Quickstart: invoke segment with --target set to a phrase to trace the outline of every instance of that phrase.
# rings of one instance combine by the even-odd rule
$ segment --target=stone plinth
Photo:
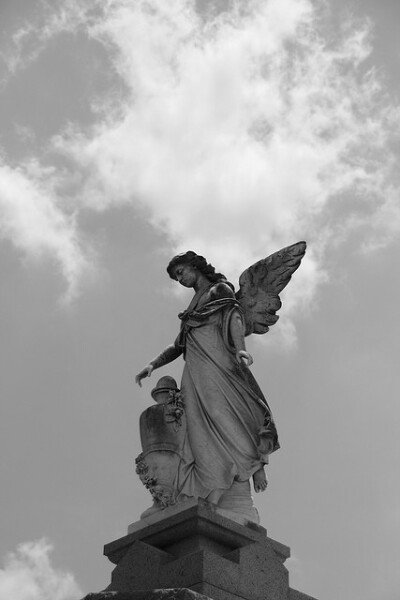
[[[149,524],[140,522],[130,526],[131,533],[105,546],[104,553],[116,566],[112,574],[111,583],[104,592],[87,596],[87,600],[167,600],[201,600],[201,594],[215,600],[313,600],[307,596],[289,588],[288,573],[284,563],[290,554],[289,548],[269,538],[264,528],[250,522],[246,525],[240,524],[219,513],[216,506],[203,500],[180,505],[178,510],[166,509],[164,518]]]

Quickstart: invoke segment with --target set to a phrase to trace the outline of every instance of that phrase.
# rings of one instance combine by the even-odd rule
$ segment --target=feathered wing
[[[292,275],[298,268],[306,250],[306,243],[302,241],[282,249],[252,265],[243,272],[239,280],[239,289],[236,296],[244,311],[246,330],[246,336],[252,333],[261,334],[266,333],[279,317],[275,314],[282,304],[278,294],[283,290],[290,280]]]

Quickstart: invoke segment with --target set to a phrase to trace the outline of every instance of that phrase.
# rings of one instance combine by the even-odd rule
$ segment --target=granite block
[[[111,577],[111,583],[106,590],[111,591],[128,592],[166,587],[179,587],[179,585],[174,586],[170,585],[164,586],[158,583],[160,576],[160,571],[161,565],[174,559],[171,555],[142,542],[140,540],[136,540],[122,558],[117,566],[113,571]]]
[[[254,543],[223,556],[202,549],[196,552],[177,557],[148,545],[140,541],[136,541],[113,571],[112,580],[108,590],[123,591],[158,588],[183,587],[207,594],[208,585],[219,591],[217,596],[238,596],[247,600],[288,600],[288,573],[281,560],[276,554],[273,546],[267,538],[263,544]]]

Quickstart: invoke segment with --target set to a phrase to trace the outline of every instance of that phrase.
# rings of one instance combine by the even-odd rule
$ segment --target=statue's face
[[[195,268],[190,265],[186,264],[178,264],[173,270],[173,276],[179,283],[185,287],[189,288],[194,286],[197,280],[198,272]]]

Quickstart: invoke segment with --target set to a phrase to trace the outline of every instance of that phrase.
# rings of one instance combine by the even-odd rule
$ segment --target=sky
[[[151,403],[150,391],[161,375],[182,376],[182,359],[154,373],[141,389],[134,384],[135,374],[177,336],[178,315],[190,302],[190,294],[168,278],[165,268],[172,255],[190,248],[203,255],[236,285],[240,274],[249,264],[301,239],[308,241],[307,255],[282,296],[280,319],[267,335],[248,337],[248,349],[254,357],[253,371],[273,410],[282,447],[270,460],[268,490],[254,499],[269,536],[291,547],[290,585],[321,600],[398,600],[400,587],[399,373],[399,283],[400,221],[399,186],[400,4],[395,0],[169,0],[63,0],[0,0],[0,395],[1,399],[0,600],[73,600],[108,586],[112,565],[102,555],[103,545],[126,534],[127,527],[152,503],[134,471],[134,460],[140,451],[138,418]]]

